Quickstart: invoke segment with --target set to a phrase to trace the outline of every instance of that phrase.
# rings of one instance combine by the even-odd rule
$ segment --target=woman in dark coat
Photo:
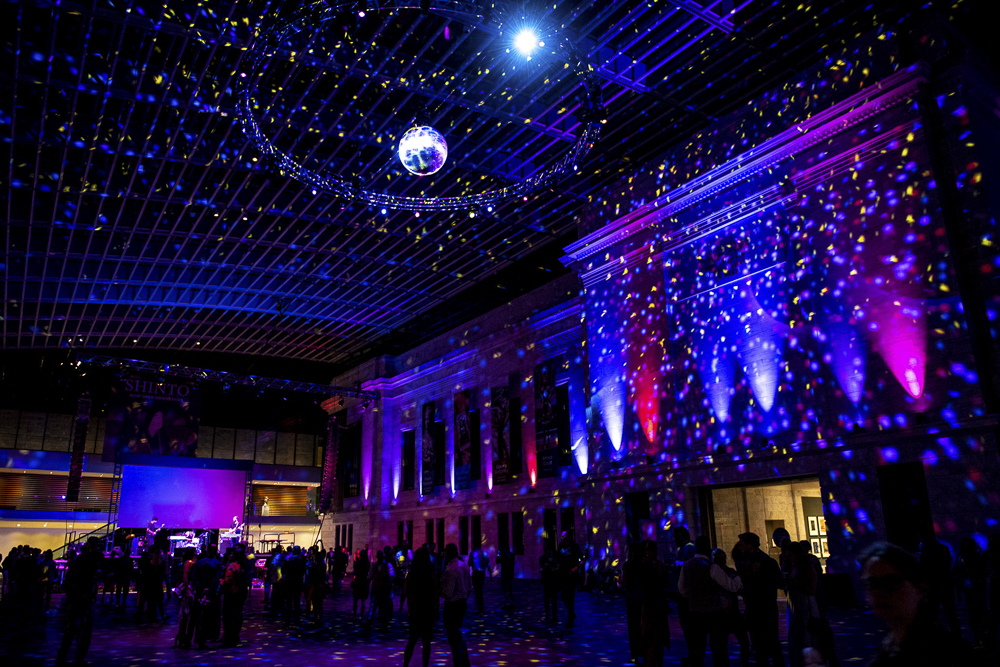
[[[668,572],[663,562],[659,560],[656,541],[646,539],[643,543],[643,559],[641,565],[641,585],[643,596],[641,618],[641,633],[646,659],[646,667],[662,667],[664,658],[664,650],[670,648],[670,637],[668,620],[669,606],[666,593],[668,580]]]
[[[957,667],[971,664],[965,648],[938,624],[927,602],[927,587],[920,574],[916,559],[900,547],[885,543],[875,543],[861,556],[862,576],[868,601],[874,612],[887,625],[888,633],[869,667],[911,667],[915,665],[932,665],[936,667]]]
[[[408,574],[404,582],[401,605],[404,599],[407,604],[409,623],[409,637],[404,650],[404,667],[409,667],[417,641],[422,641],[422,667],[429,667],[433,630],[438,620],[439,612],[439,581],[427,548],[421,548],[416,551]]]
[[[628,551],[622,574],[622,582],[625,594],[625,598],[627,621],[627,629],[630,653],[630,662],[637,663],[640,657],[645,657],[645,652],[642,642],[642,619],[643,595],[642,566],[643,554],[639,543],[633,543],[628,546]]]

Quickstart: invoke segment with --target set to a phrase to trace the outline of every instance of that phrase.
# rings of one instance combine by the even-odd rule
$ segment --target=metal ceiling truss
[[[574,233],[587,203],[615,192],[631,170],[788,77],[787,62],[811,62],[872,26],[873,5],[842,0],[804,9],[790,0],[761,6],[745,0],[620,1],[560,0],[537,8],[544,20],[573,35],[598,77],[608,119],[597,145],[578,172],[529,197],[497,207],[491,214],[387,212],[349,204],[266,171],[255,158],[234,117],[237,76],[256,25],[295,8],[268,1],[131,0],[54,3],[36,0],[0,3],[10,45],[0,75],[0,149],[6,161],[0,184],[5,196],[2,335],[4,348],[185,349],[290,358],[348,366],[358,363],[380,342],[415,321],[428,322],[425,337],[453,324],[446,304],[552,241]],[[501,36],[463,25],[451,15],[373,11],[358,24],[355,42],[337,50],[337,30],[304,34],[297,52],[275,62],[258,85],[261,112],[276,121],[264,128],[274,143],[319,171],[346,176],[361,162],[360,176],[386,181],[399,196],[415,196],[428,187],[427,179],[406,179],[391,162],[394,141],[420,108],[447,137],[452,160],[434,179],[434,196],[455,196],[530,179],[565,153],[580,131],[579,82],[530,70],[501,78],[478,67],[480,52],[505,49]]]
[[[80,352],[76,356],[77,365],[87,365],[113,369],[118,372],[133,371],[159,376],[170,376],[222,383],[224,385],[243,385],[262,390],[270,390],[316,394],[324,396],[339,396],[356,399],[366,402],[380,399],[379,391],[362,390],[358,387],[352,388],[241,374],[170,364],[84,353]]]

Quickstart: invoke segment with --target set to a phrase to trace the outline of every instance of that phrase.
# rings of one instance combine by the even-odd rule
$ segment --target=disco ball
[[[399,143],[398,152],[399,158],[406,170],[415,175],[422,176],[434,174],[442,168],[447,160],[448,152],[447,144],[441,133],[429,126],[417,126],[408,130],[402,137]]]

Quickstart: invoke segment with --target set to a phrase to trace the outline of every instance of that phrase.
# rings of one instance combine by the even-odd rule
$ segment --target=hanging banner
[[[493,468],[493,484],[509,483],[510,479],[510,408],[509,389],[505,387],[493,387],[491,391],[491,415],[492,435],[491,440]]]
[[[462,490],[470,488],[471,480],[471,460],[472,438],[470,413],[471,391],[465,390],[454,394],[454,481],[456,490]]]
[[[435,473],[434,428],[436,411],[434,402],[424,403],[422,410],[422,429],[421,454],[422,462],[421,485],[421,494],[428,494],[433,492],[435,487]]]
[[[160,377],[130,375],[113,380],[107,407],[107,421],[102,460],[112,462],[119,453],[133,453],[178,456],[196,456],[200,415],[200,389],[194,379],[170,376]]]
[[[553,359],[535,366],[534,375],[535,422],[538,474],[539,478],[554,477],[558,474],[558,423],[556,405],[556,369],[559,359]]]

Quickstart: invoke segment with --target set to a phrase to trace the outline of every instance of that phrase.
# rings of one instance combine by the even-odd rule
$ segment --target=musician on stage
[[[242,532],[242,520],[238,516],[234,516],[230,528],[230,533],[236,533],[238,534]]]
[[[147,539],[150,543],[158,530],[157,525],[158,519],[155,515],[148,524],[146,532]]]

